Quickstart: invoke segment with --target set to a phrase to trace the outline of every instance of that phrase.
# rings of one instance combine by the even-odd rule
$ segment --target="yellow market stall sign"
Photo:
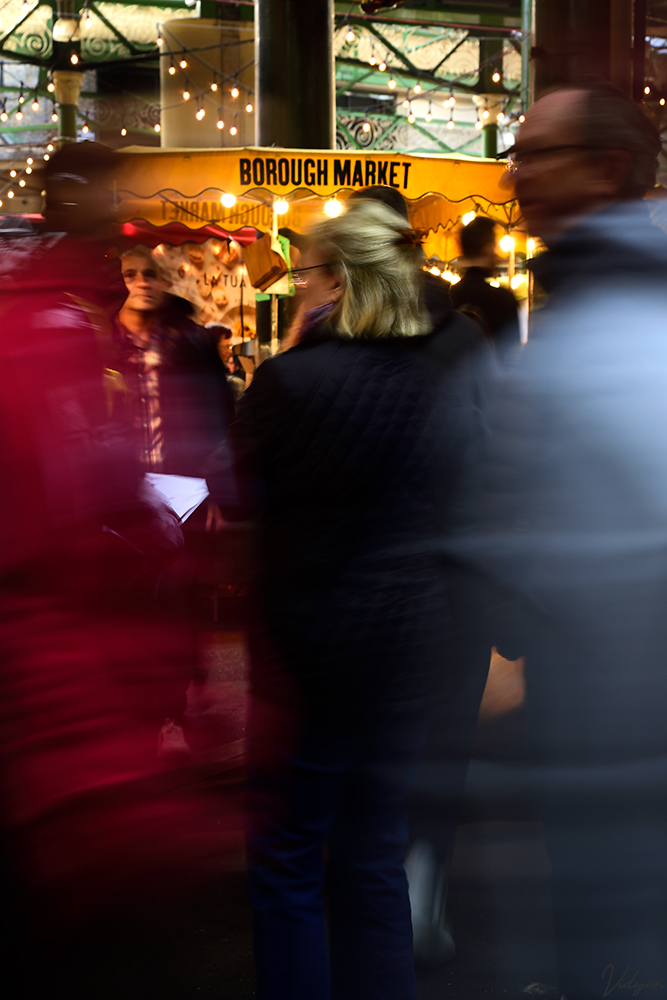
[[[323,218],[324,201],[335,197],[343,201],[354,191],[377,183],[396,189],[406,200],[411,224],[428,232],[425,251],[446,261],[459,254],[454,232],[465,214],[476,211],[494,217],[507,230],[515,230],[521,219],[510,189],[500,181],[505,167],[495,160],[363,151],[359,152],[265,148],[211,149],[168,149],[132,147],[122,151],[117,187],[120,222],[142,220],[160,228],[176,222],[194,230],[213,223],[232,233],[250,226],[265,232],[271,228],[273,219],[272,204],[277,197],[288,202],[288,212],[281,216],[281,224],[302,232]],[[220,200],[224,194],[234,203],[225,207]]]

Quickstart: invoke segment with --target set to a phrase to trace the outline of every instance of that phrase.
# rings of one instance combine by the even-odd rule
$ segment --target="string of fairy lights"
[[[448,129],[454,129],[457,124],[468,126],[468,122],[455,122],[454,111],[457,101],[454,91],[458,83],[466,74],[463,73],[431,86],[423,87],[419,81],[407,87],[402,106],[408,113],[406,119],[410,125],[418,123],[418,117],[412,108],[412,102],[416,97],[429,100],[428,108],[422,120],[429,125],[433,120],[433,102],[435,95],[442,92],[444,83],[449,89],[449,95],[443,102],[443,106],[449,109],[449,117],[446,123]],[[495,113],[495,123],[491,119],[493,112],[489,105],[489,99],[486,95],[484,108],[477,107],[474,128],[479,131],[487,124],[497,124],[504,127],[524,120],[523,109],[513,114],[508,113],[512,99],[518,95],[518,91],[504,94],[501,90],[497,95],[503,102],[501,109]],[[395,66],[390,66],[391,53],[388,46],[384,57],[378,60],[375,50],[375,39],[371,43],[371,53],[367,61],[370,68],[389,75],[387,86],[391,92],[398,88],[397,77],[405,79],[407,75],[414,76]],[[369,119],[374,113],[386,113],[384,102],[379,102],[366,109],[366,116],[361,126],[363,132],[370,133],[373,128]],[[515,51],[514,46],[510,46],[479,64],[479,71],[495,64],[500,65],[505,56]],[[352,44],[357,40],[357,34],[350,24],[345,32],[345,42]],[[501,72],[497,69],[490,75],[494,84],[499,84],[502,79]],[[475,94],[474,89],[466,87],[466,93]]]
[[[216,125],[221,132],[226,128],[232,138],[239,133],[239,118],[244,114],[252,114],[254,107],[254,90],[238,78],[253,65],[253,60],[225,75],[203,55],[207,50],[220,49],[220,44],[197,47],[187,47],[163,25],[157,25],[157,43],[159,60],[168,60],[167,76],[178,78],[180,100],[161,107],[160,114],[185,104],[194,107],[194,119],[200,123],[213,108]],[[455,122],[454,111],[457,103],[456,90],[474,94],[473,88],[459,85],[466,73],[439,83],[423,86],[419,80],[406,87],[404,100],[400,102],[407,115],[403,116],[410,125],[430,124],[433,120],[433,103],[447,86],[450,92],[442,103],[450,111],[446,126],[450,131],[457,125],[471,125],[468,121]],[[36,113],[42,107],[40,100],[50,101],[50,122],[56,127],[59,117],[55,96],[55,83],[50,78],[45,91],[39,85],[27,87],[20,83],[17,101],[12,104],[6,95],[0,102],[0,124],[12,119],[21,124],[27,105]],[[510,114],[509,109],[517,92],[498,92],[498,98],[503,102],[499,111],[496,101],[490,108],[487,96],[483,107],[477,106],[474,128],[480,130],[487,124],[506,126],[523,119],[523,112]],[[44,154],[34,152],[37,143],[30,144],[33,155],[27,157],[23,168],[12,167],[8,184],[0,192],[0,208],[4,199],[16,197],[15,187],[26,188],[37,155],[48,160],[53,149],[53,135],[49,134]],[[378,60],[373,39],[368,64],[371,69],[388,75],[387,89],[392,92],[403,88],[407,75],[414,81],[414,74],[406,73],[405,69],[391,65],[392,54],[388,45],[384,56]],[[362,133],[372,132],[371,117],[387,114],[386,100],[367,106],[361,126]],[[100,125],[90,113],[80,109],[78,113],[81,133],[86,136]],[[84,32],[91,28],[93,12],[86,3],[72,33],[80,24]],[[493,63],[501,65],[503,57],[515,49],[510,46],[478,66],[480,71]],[[422,117],[415,113],[411,102],[417,98],[428,101],[428,109]],[[348,24],[345,35],[345,41],[351,45],[357,38],[357,32]],[[194,83],[195,68],[198,76],[203,71],[210,76],[207,85]],[[145,128],[135,129],[123,124],[119,131],[122,138],[132,131],[145,132]],[[80,66],[81,60],[77,52],[71,52],[70,59],[72,66]],[[245,45],[248,39],[223,43],[223,47]],[[495,85],[501,82],[501,73],[496,68],[491,78]],[[337,214],[339,203],[331,203],[326,214]],[[152,126],[154,133],[160,133],[163,124],[159,120]],[[28,10],[32,5],[26,0],[23,7]]]
[[[163,25],[157,25],[157,43],[159,59],[169,60],[168,75],[181,74],[181,102],[193,104],[195,121],[203,121],[211,107],[215,108],[217,128],[221,131],[226,127],[223,95],[231,102],[239,101],[239,105],[228,109],[233,118],[228,132],[232,137],[239,133],[239,115],[253,113],[254,91],[245,84],[239,83],[238,76],[253,65],[252,61],[225,77],[202,54],[207,49],[220,49],[220,45],[193,48],[185,46]],[[409,113],[405,116],[410,125],[423,121],[427,125],[433,121],[433,100],[446,81],[424,88],[418,80],[407,91],[401,106]],[[390,65],[391,53],[388,46],[384,57],[377,59],[373,38],[368,63],[370,68],[389,75],[387,87],[390,92],[399,89],[399,81],[407,75],[404,69]],[[465,74],[448,80],[449,95],[443,103],[450,113],[446,126],[452,130],[456,124],[469,125],[466,121],[456,122],[454,116],[456,98],[454,92],[458,82]],[[26,99],[22,87],[17,106],[8,109],[6,96],[0,105],[0,122],[5,122],[13,115],[18,122],[23,121],[23,105]],[[85,33],[91,28],[93,11],[86,1],[78,21],[72,20],[71,34],[63,39],[72,41],[80,25]],[[188,70],[192,60],[210,74],[210,82],[207,87],[195,86]],[[497,123],[503,125],[522,119],[520,114],[510,116],[507,112],[514,95],[506,93],[502,109],[495,114]],[[387,112],[386,102],[367,107],[361,132],[369,133],[373,129],[368,117]],[[479,130],[488,124],[492,112],[488,105],[478,109],[474,127]],[[412,100],[420,95],[429,100],[428,111],[419,119],[412,106]],[[89,113],[79,112],[84,136],[98,124]],[[50,120],[54,125],[58,123],[58,112],[53,96],[55,85],[50,81],[46,89],[52,101]],[[479,65],[481,70],[492,62],[500,63],[504,55],[515,50],[511,47]],[[40,87],[31,88],[31,108],[39,110]],[[357,33],[348,21],[344,39],[351,44],[357,39]],[[71,52],[70,63],[77,67],[81,61],[78,52]],[[223,43],[223,47],[242,45],[248,39]],[[501,73],[496,70],[491,77],[495,84],[501,82]],[[162,130],[159,119],[152,128],[157,134]],[[123,138],[131,130],[123,124],[120,131]],[[161,112],[168,111],[177,104],[161,107]],[[26,0],[23,7],[28,11],[33,5]]]

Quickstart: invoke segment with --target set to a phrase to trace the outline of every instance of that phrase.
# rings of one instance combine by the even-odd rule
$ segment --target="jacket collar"
[[[652,222],[650,204],[645,201],[634,200],[617,203],[587,218],[567,232],[551,249],[528,262],[528,266],[545,291],[552,293],[567,285],[585,283],[602,278],[610,279],[616,273],[637,272],[645,276],[664,276],[667,271],[667,235]]]

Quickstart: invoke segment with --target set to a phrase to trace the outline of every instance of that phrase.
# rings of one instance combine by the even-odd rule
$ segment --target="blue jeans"
[[[249,798],[249,893],[254,912],[254,940],[258,1000],[415,1000],[410,904],[403,861],[407,850],[407,801],[426,730],[427,708],[423,699],[414,703],[373,705],[356,717],[344,711],[306,709],[298,733],[279,723],[274,737],[269,736],[260,710],[251,726]],[[323,893],[328,901],[328,936]],[[252,753],[257,744],[263,748],[259,754]]]

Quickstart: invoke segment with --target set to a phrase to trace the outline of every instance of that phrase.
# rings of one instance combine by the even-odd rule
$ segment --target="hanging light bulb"
[[[377,62],[376,58],[374,54],[372,54],[369,60],[369,65],[373,67],[375,66]]]
[[[410,111],[408,115],[407,119],[410,124],[414,123],[416,119],[411,107],[410,105]]]
[[[89,29],[92,23],[90,11],[86,9],[84,20],[84,29]]]
[[[343,205],[337,198],[333,197],[325,202],[324,208],[324,212],[329,218],[334,218],[340,215],[343,210]]]
[[[224,208],[230,208],[234,206],[236,202],[236,196],[231,193],[224,193],[221,197],[221,202]]]
[[[182,97],[185,102],[189,101],[190,97],[190,93],[187,89],[182,92]]]
[[[378,69],[381,73],[382,72],[386,71],[387,67],[386,62],[383,61],[379,64]]]
[[[499,83],[501,78],[500,72],[496,71],[492,74],[492,81],[495,83]]]
[[[3,107],[3,111],[0,114],[0,120],[5,123],[8,119],[8,113],[4,109]]]
[[[644,91],[645,95],[649,95],[651,91],[651,89],[649,85],[648,85],[644,87]]]
[[[55,107],[52,113],[51,118],[52,122],[57,122],[58,120],[58,115],[55,109]]]
[[[354,31],[350,28],[349,28],[346,34],[346,39],[349,43],[350,42],[354,41],[356,36],[355,35]]]
[[[159,33],[156,40],[156,44],[160,47],[163,43],[163,39]]]
[[[523,114],[521,114],[518,119],[519,122],[521,123],[525,122],[525,115]]]
[[[504,235],[499,242],[500,249],[508,253],[514,248],[515,242],[514,238],[510,235]]]
[[[53,144],[49,142],[46,147],[48,152],[52,152],[54,148]]]
[[[15,178],[17,176],[17,172],[16,169],[11,169],[10,172],[10,176],[11,178]]]
[[[25,98],[22,91],[21,91],[19,95],[18,101],[19,105],[21,105],[25,102]]]
[[[414,93],[417,94],[421,93],[422,89],[421,85],[418,82],[414,87]]]
[[[171,61],[168,70],[169,75],[175,75],[176,71],[176,69],[173,63],[173,61]]]
[[[429,102],[429,107],[425,117],[426,122],[431,122],[433,117],[432,113],[431,102]]]
[[[55,91],[55,87],[54,82],[50,81],[47,86],[47,90],[49,93],[53,93]]]
[[[477,119],[475,123],[475,128],[479,130],[481,130],[483,126],[482,120],[480,119],[479,114],[479,108],[477,111]]]
[[[252,113],[253,111],[253,106],[251,102],[248,102],[245,109],[247,113]]]
[[[205,110],[203,106],[197,110],[196,115],[197,120],[202,121],[205,116]]]
[[[410,108],[410,102],[407,96],[402,103],[402,107],[406,109]]]
[[[488,119],[489,117],[489,111],[486,107],[482,113],[482,118],[484,119]]]
[[[39,102],[36,96],[31,105],[33,111],[38,111],[39,109]]]
[[[285,214],[289,209],[289,204],[284,199],[280,199],[274,202],[273,207],[274,212],[279,215]]]
[[[20,187],[24,187],[26,186],[26,182],[22,177],[19,181],[19,185]]]
[[[234,123],[230,129],[230,135],[234,136],[236,135],[238,131],[237,127]]]
[[[235,84],[232,88],[230,92],[232,99],[236,99],[238,98],[240,93],[239,89]]]
[[[665,98],[661,98],[659,102],[660,105],[663,106],[665,105]]]
[[[32,167],[28,166],[25,170],[25,173],[29,175],[32,173]]]
[[[451,116],[447,123],[447,128],[452,130],[455,126],[454,120]]]
[[[369,122],[368,121],[364,121],[362,125],[362,131],[365,133],[369,133],[371,130],[371,126]]]
[[[79,57],[76,53],[72,53],[70,56],[70,61],[72,65],[77,65],[79,61]]]
[[[161,127],[160,123],[156,123],[154,126],[154,130],[156,133],[160,133],[161,129]]]
[[[88,134],[89,132],[89,126],[86,124],[84,124],[82,128],[82,132],[85,134]]]
[[[32,165],[34,161],[32,157],[28,157],[26,161],[26,162],[28,166],[32,166]]]
[[[217,80],[214,76],[214,80],[211,84],[210,89],[212,92],[217,92],[218,89],[218,85]]]
[[[127,134],[127,129],[124,127],[123,126],[120,133],[122,137],[125,137]]]
[[[218,108],[218,113],[217,128],[220,130],[224,129],[224,121],[223,121],[220,108]]]
[[[14,191],[10,189],[10,190],[7,191],[7,197],[11,199],[14,197]]]
[[[388,87],[393,90],[396,86],[396,81],[392,78],[391,78],[388,83]]]
[[[16,120],[21,121],[23,118],[23,114],[21,110],[17,110],[15,116]]]

